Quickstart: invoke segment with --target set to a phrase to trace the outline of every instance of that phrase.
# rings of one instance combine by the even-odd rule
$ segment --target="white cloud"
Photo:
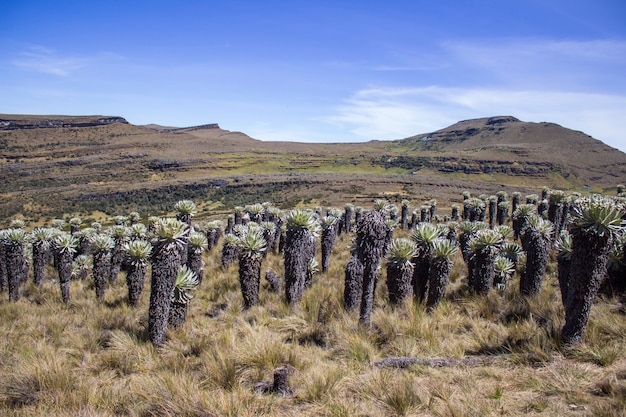
[[[20,53],[18,57],[12,60],[12,64],[17,67],[26,70],[65,77],[81,69],[104,61],[115,60],[121,58],[117,55],[109,53],[100,53],[89,56],[62,56],[52,49],[42,46],[32,46],[27,50]]]
[[[524,91],[472,88],[449,88],[432,86],[421,88],[383,88],[362,90],[353,95],[328,121],[340,125],[362,140],[403,138],[417,134],[432,132],[464,119],[502,115],[510,115],[525,121],[539,122],[544,121],[557,123],[565,127],[584,132],[622,150],[626,150],[626,138],[620,121],[626,113],[626,96],[552,91]]]

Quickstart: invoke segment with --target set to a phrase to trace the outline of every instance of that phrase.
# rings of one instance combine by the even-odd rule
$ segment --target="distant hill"
[[[154,213],[168,212],[178,199],[187,198],[202,201],[201,216],[259,201],[270,201],[284,208],[297,204],[342,205],[346,202],[365,205],[374,198],[387,198],[392,201],[438,199],[442,206],[460,199],[461,192],[466,190],[476,194],[493,194],[499,190],[537,193],[542,186],[581,191],[604,191],[626,182],[626,154],[584,134],[550,123],[528,123],[509,116],[462,121],[444,129],[399,140],[328,144],[259,141],[243,133],[224,130],[214,123],[190,127],[136,126],[117,116],[40,116],[0,114],[0,222],[18,215],[44,219],[70,212],[78,214],[99,211],[112,214],[133,210]]]
[[[431,164],[444,172],[457,170],[478,173],[501,172],[516,175],[546,175],[556,173],[585,185],[614,183],[623,180],[626,176],[626,154],[582,132],[571,130],[553,123],[537,123],[523,122],[510,115],[461,121],[443,129],[431,133],[421,134],[393,142],[397,150],[403,149],[410,155],[429,155],[432,160]]]

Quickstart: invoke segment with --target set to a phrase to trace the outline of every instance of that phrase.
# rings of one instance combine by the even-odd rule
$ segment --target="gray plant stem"
[[[184,245],[178,241],[159,241],[153,246],[150,302],[148,318],[148,326],[149,340],[155,345],[161,345],[165,342],[167,326],[174,286],[178,270],[181,264],[181,252]]]
[[[59,280],[62,299],[64,303],[68,303],[70,299],[70,284],[72,269],[73,254],[69,251],[55,251],[55,261]]]
[[[92,273],[94,281],[94,285],[96,294],[96,299],[100,301],[104,300],[105,293],[107,282],[111,275],[111,252],[107,250],[94,252],[93,257],[93,264]]]
[[[301,300],[305,286],[311,242],[311,232],[305,228],[287,228],[284,252],[285,282],[285,293],[287,302],[292,306]]]
[[[363,273],[363,266],[356,255],[354,253],[350,258],[345,269],[344,294],[344,308],[349,311],[355,310],[356,308],[360,306],[360,302],[362,293]]]
[[[526,248],[527,259],[525,269],[520,278],[520,293],[527,296],[533,296],[539,294],[549,260],[549,256],[552,240],[541,235],[538,231],[531,227],[528,227],[522,236],[522,240],[523,244]]]
[[[387,231],[384,214],[376,209],[363,215],[357,227],[357,236],[356,240],[357,256],[363,265],[363,282],[359,321],[365,328],[369,328],[374,299],[374,293],[376,278],[376,274],[384,248]]]
[[[126,279],[128,290],[128,295],[129,303],[132,307],[137,306],[143,290],[147,268],[147,264],[142,262],[134,262],[129,265],[127,273]]]
[[[9,301],[16,302],[19,300],[19,286],[23,279],[24,271],[24,244],[21,242],[12,242],[8,243],[5,243],[5,254],[9,296]]]
[[[326,227],[322,229],[321,244],[322,268],[322,272],[327,272],[329,267],[332,252],[335,242],[337,235],[337,223]]]
[[[414,267],[411,262],[407,262],[397,263],[391,262],[387,264],[387,282],[386,280],[389,296],[389,300],[392,305],[399,305],[404,299],[411,298],[413,293],[413,287],[411,283]]]
[[[428,294],[426,302],[427,310],[434,310],[440,303],[443,300],[447,286],[449,282],[449,278],[452,268],[453,262],[449,258],[443,257],[436,257],[431,262],[429,273],[429,277]]]
[[[262,252],[251,256],[244,256],[240,255],[239,260],[239,281],[243,299],[244,309],[248,309],[253,306],[257,305],[259,302],[259,293],[261,273],[262,257]]]
[[[39,288],[42,284],[44,279],[46,265],[47,265],[51,257],[51,253],[48,242],[35,242],[33,245],[33,281]]]
[[[572,255],[567,282],[567,293],[565,309],[565,324],[562,330],[562,344],[567,345],[574,345],[582,341],[592,305],[602,280],[606,273],[612,237],[606,235],[602,236],[576,229],[572,233]]]

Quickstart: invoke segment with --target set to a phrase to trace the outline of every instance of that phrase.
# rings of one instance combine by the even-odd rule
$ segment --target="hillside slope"
[[[397,149],[404,149],[409,154],[432,155],[437,161],[437,154],[444,153],[444,158],[440,158],[442,171],[453,169],[453,160],[480,161],[485,166],[493,165],[493,169],[508,170],[509,174],[514,172],[517,166],[522,174],[558,172],[566,178],[572,176],[588,186],[594,183],[605,184],[622,180],[626,175],[626,154],[599,141],[581,132],[568,129],[553,123],[537,123],[523,122],[511,116],[500,116],[462,121],[432,133],[418,135],[405,139],[393,142]],[[520,165],[527,167],[526,171]]]
[[[203,213],[264,200],[286,207],[303,202],[307,204],[334,205],[383,197],[395,201],[437,199],[445,204],[456,200],[464,189],[476,194],[492,194],[499,190],[535,192],[542,186],[581,190],[586,186],[598,192],[626,181],[626,155],[584,134],[549,123],[525,123],[509,116],[463,121],[438,131],[401,140],[327,144],[258,141],[242,133],[222,129],[216,124],[179,128],[154,125],[136,126],[117,116],[50,116],[0,115],[0,215],[5,221],[19,215],[31,218],[47,218],[69,212],[88,213],[97,210],[111,214],[126,210],[161,212],[171,208],[176,199],[191,198],[206,201]]]

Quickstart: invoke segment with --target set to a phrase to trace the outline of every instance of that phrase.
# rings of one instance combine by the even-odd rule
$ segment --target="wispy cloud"
[[[484,42],[455,41],[442,43],[442,47],[458,65],[478,72],[479,76],[493,83],[510,83],[519,86],[532,86],[536,88],[566,88],[583,89],[587,87],[599,88],[604,87],[606,91],[614,91],[615,86],[610,85],[626,66],[626,40],[561,41],[528,39],[509,39]]]
[[[415,134],[432,132],[464,119],[502,115],[512,115],[522,120],[538,122],[545,121],[554,122],[573,129],[583,131],[615,147],[626,150],[626,138],[618,121],[626,112],[626,96],[615,95],[532,90],[525,91],[473,88],[450,88],[433,86],[421,88],[383,88],[362,90],[355,93],[328,121],[340,125],[361,139],[388,139],[408,137]]]
[[[101,62],[120,59],[120,56],[110,53],[99,53],[88,56],[66,56],[59,54],[56,50],[42,46],[32,46],[27,50],[20,53],[16,58],[12,60],[12,64],[17,67],[24,70],[65,77],[77,71]]]

